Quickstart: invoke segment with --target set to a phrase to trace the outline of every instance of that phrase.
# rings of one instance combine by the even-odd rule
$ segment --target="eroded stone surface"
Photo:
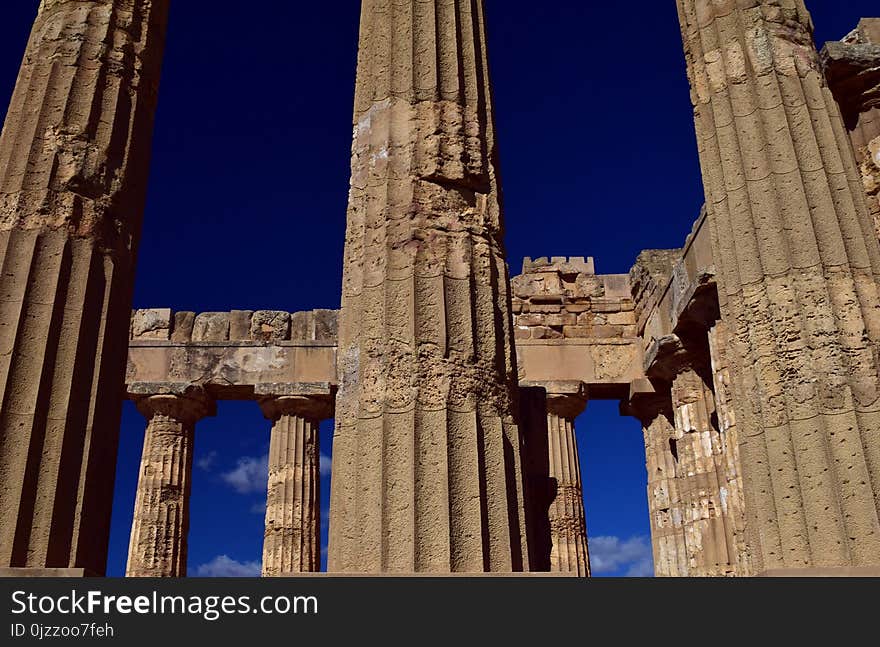
[[[845,125],[829,90],[813,43],[811,19],[802,1],[721,3],[704,0],[678,0],[692,94],[714,256],[717,262],[721,314],[730,331],[729,358],[742,460],[748,537],[754,569],[876,565],[880,559],[880,453],[874,438],[880,431],[880,375],[878,371],[880,250]]]
[[[320,421],[329,417],[333,411],[329,388],[324,395],[293,395],[268,398],[261,401],[261,407],[266,417],[273,422],[269,455],[269,471],[262,569],[263,576],[276,576],[304,572],[317,572],[320,568],[320,444],[319,433]]]
[[[339,337],[339,374],[330,515],[329,570],[344,572],[509,572],[529,569],[519,431],[514,406],[517,382],[497,174],[492,101],[485,52],[483,2],[456,0],[436,5],[436,12],[423,13],[423,3],[406,0],[389,13],[383,0],[364,0],[354,117],[351,188],[347,224]]]
[[[119,390],[129,332],[134,253],[139,240],[168,4],[167,0],[46,0],[40,4],[0,137],[0,354],[0,567],[73,568],[99,574],[105,571],[121,406]]]
[[[152,394],[135,399],[138,408],[148,421],[145,437],[136,497],[126,573],[127,577],[182,577],[186,575],[187,559],[187,540],[189,528],[189,502],[191,488],[195,425],[203,417],[214,414],[214,402],[199,388],[185,388],[176,393]]]

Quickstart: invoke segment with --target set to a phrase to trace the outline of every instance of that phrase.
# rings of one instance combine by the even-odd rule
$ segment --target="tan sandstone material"
[[[520,434],[515,417],[516,373],[507,267],[504,259],[502,214],[499,201],[492,99],[486,57],[484,3],[460,0],[438,3],[363,0],[355,107],[351,189],[348,213],[339,340],[339,375],[330,516],[329,570],[343,572],[508,572],[529,570]]]
[[[121,409],[122,381],[130,319],[134,263],[145,199],[151,139],[168,7],[168,0],[42,0],[0,137],[0,452],[0,567],[81,568],[98,574],[105,571]]]
[[[748,540],[755,572],[783,568],[865,566],[880,564],[880,443],[880,374],[877,361],[880,338],[880,249],[865,200],[864,189],[839,108],[828,89],[813,41],[811,20],[803,2],[678,0],[715,258],[717,262],[721,313],[730,330],[729,358],[743,471]]]

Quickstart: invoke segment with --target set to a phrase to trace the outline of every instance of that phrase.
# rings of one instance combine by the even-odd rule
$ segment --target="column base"
[[[853,578],[870,577],[880,577],[880,566],[869,566],[867,567],[841,567],[797,568],[772,569],[763,572],[756,575],[756,577],[774,577],[778,578],[795,577],[808,577],[812,578],[833,577]]]

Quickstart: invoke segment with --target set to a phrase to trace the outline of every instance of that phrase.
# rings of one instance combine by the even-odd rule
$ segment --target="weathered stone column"
[[[264,577],[303,572],[316,572],[320,570],[320,454],[319,433],[320,421],[331,416],[332,404],[329,399],[319,396],[286,396],[266,399],[260,402],[265,417],[273,422],[269,455],[269,470],[262,571]]]
[[[784,568],[870,566],[880,564],[880,372],[878,368],[880,333],[880,249],[866,205],[864,190],[840,111],[827,86],[813,42],[811,20],[803,2],[678,0],[695,112],[697,134],[714,249],[719,269],[721,313],[731,332],[730,356],[743,467],[747,526],[755,573]]]
[[[582,388],[578,392],[558,393],[547,393],[547,415],[550,479],[555,483],[555,494],[549,509],[549,517],[551,536],[551,571],[568,573],[575,576],[590,577],[590,567],[580,465],[574,424],[576,417],[585,410],[587,403],[586,395]]]
[[[672,400],[675,425],[675,452],[678,458],[677,480],[684,513],[683,525],[688,562],[688,574],[693,577],[735,575],[735,551],[732,543],[733,529],[728,527],[728,518],[723,501],[726,495],[720,469],[723,451],[719,433],[712,423],[715,412],[713,393],[702,377],[691,366],[681,366],[672,382]]]
[[[137,408],[148,419],[136,497],[126,573],[126,577],[185,577],[187,565],[187,540],[189,528],[189,510],[195,426],[200,419],[215,413],[215,403],[199,390],[188,390],[179,394],[147,395],[136,400]]]
[[[168,6],[167,0],[42,0],[0,138],[0,450],[0,567],[73,568],[103,575],[106,565],[135,259],[145,199],[152,130]]]
[[[517,371],[513,349],[508,272],[505,260],[492,101],[488,72],[483,1],[440,2],[363,0],[355,108],[351,191],[348,211],[339,349],[340,388],[337,401],[331,500],[329,570],[341,572],[505,572],[529,570],[521,460],[521,436],[515,419]]]
[[[622,408],[622,413],[636,417],[642,423],[646,453],[646,462],[648,482],[647,489],[653,550],[654,572],[656,577],[687,577],[689,572],[687,551],[683,523],[685,515],[679,491],[678,468],[678,459],[672,402],[668,388],[658,387],[643,379],[632,384],[629,401]]]
[[[745,529],[745,512],[742,473],[736,418],[727,347],[729,342],[727,326],[724,322],[718,321],[708,330],[708,338],[712,370],[716,417],[721,446],[720,501],[722,512],[729,521],[725,529],[732,534],[732,540],[737,576],[747,576],[751,574],[751,564]]]

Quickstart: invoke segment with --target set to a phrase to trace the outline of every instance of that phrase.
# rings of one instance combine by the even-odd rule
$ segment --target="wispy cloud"
[[[252,504],[250,508],[250,513],[257,515],[261,515],[261,516],[266,514],[267,504],[265,498],[264,500],[258,501]]]
[[[204,564],[198,566],[195,571],[195,577],[258,577],[261,573],[261,563],[257,561],[242,562],[235,560],[224,554],[223,554]]]
[[[590,560],[592,572],[597,574],[622,572],[627,577],[649,577],[653,575],[653,562],[652,549],[649,538],[642,536],[635,536],[625,540],[615,536],[602,536],[589,539]]]
[[[228,472],[224,472],[220,476],[223,481],[241,494],[246,494],[266,491],[268,478],[268,454],[260,457],[243,457],[238,459],[236,467]]]
[[[235,468],[220,474],[221,480],[241,494],[261,493],[266,491],[268,478],[268,454],[258,457],[245,456],[238,459]],[[325,477],[330,475],[332,462],[329,456],[321,454],[320,459],[320,473]],[[199,466],[207,470],[212,466],[216,456],[209,456],[205,458],[209,461],[206,467]],[[259,512],[264,512],[265,508]]]
[[[196,460],[196,467],[201,470],[208,472],[212,470],[217,461],[218,455],[218,451],[211,451],[206,455],[202,456]]]

